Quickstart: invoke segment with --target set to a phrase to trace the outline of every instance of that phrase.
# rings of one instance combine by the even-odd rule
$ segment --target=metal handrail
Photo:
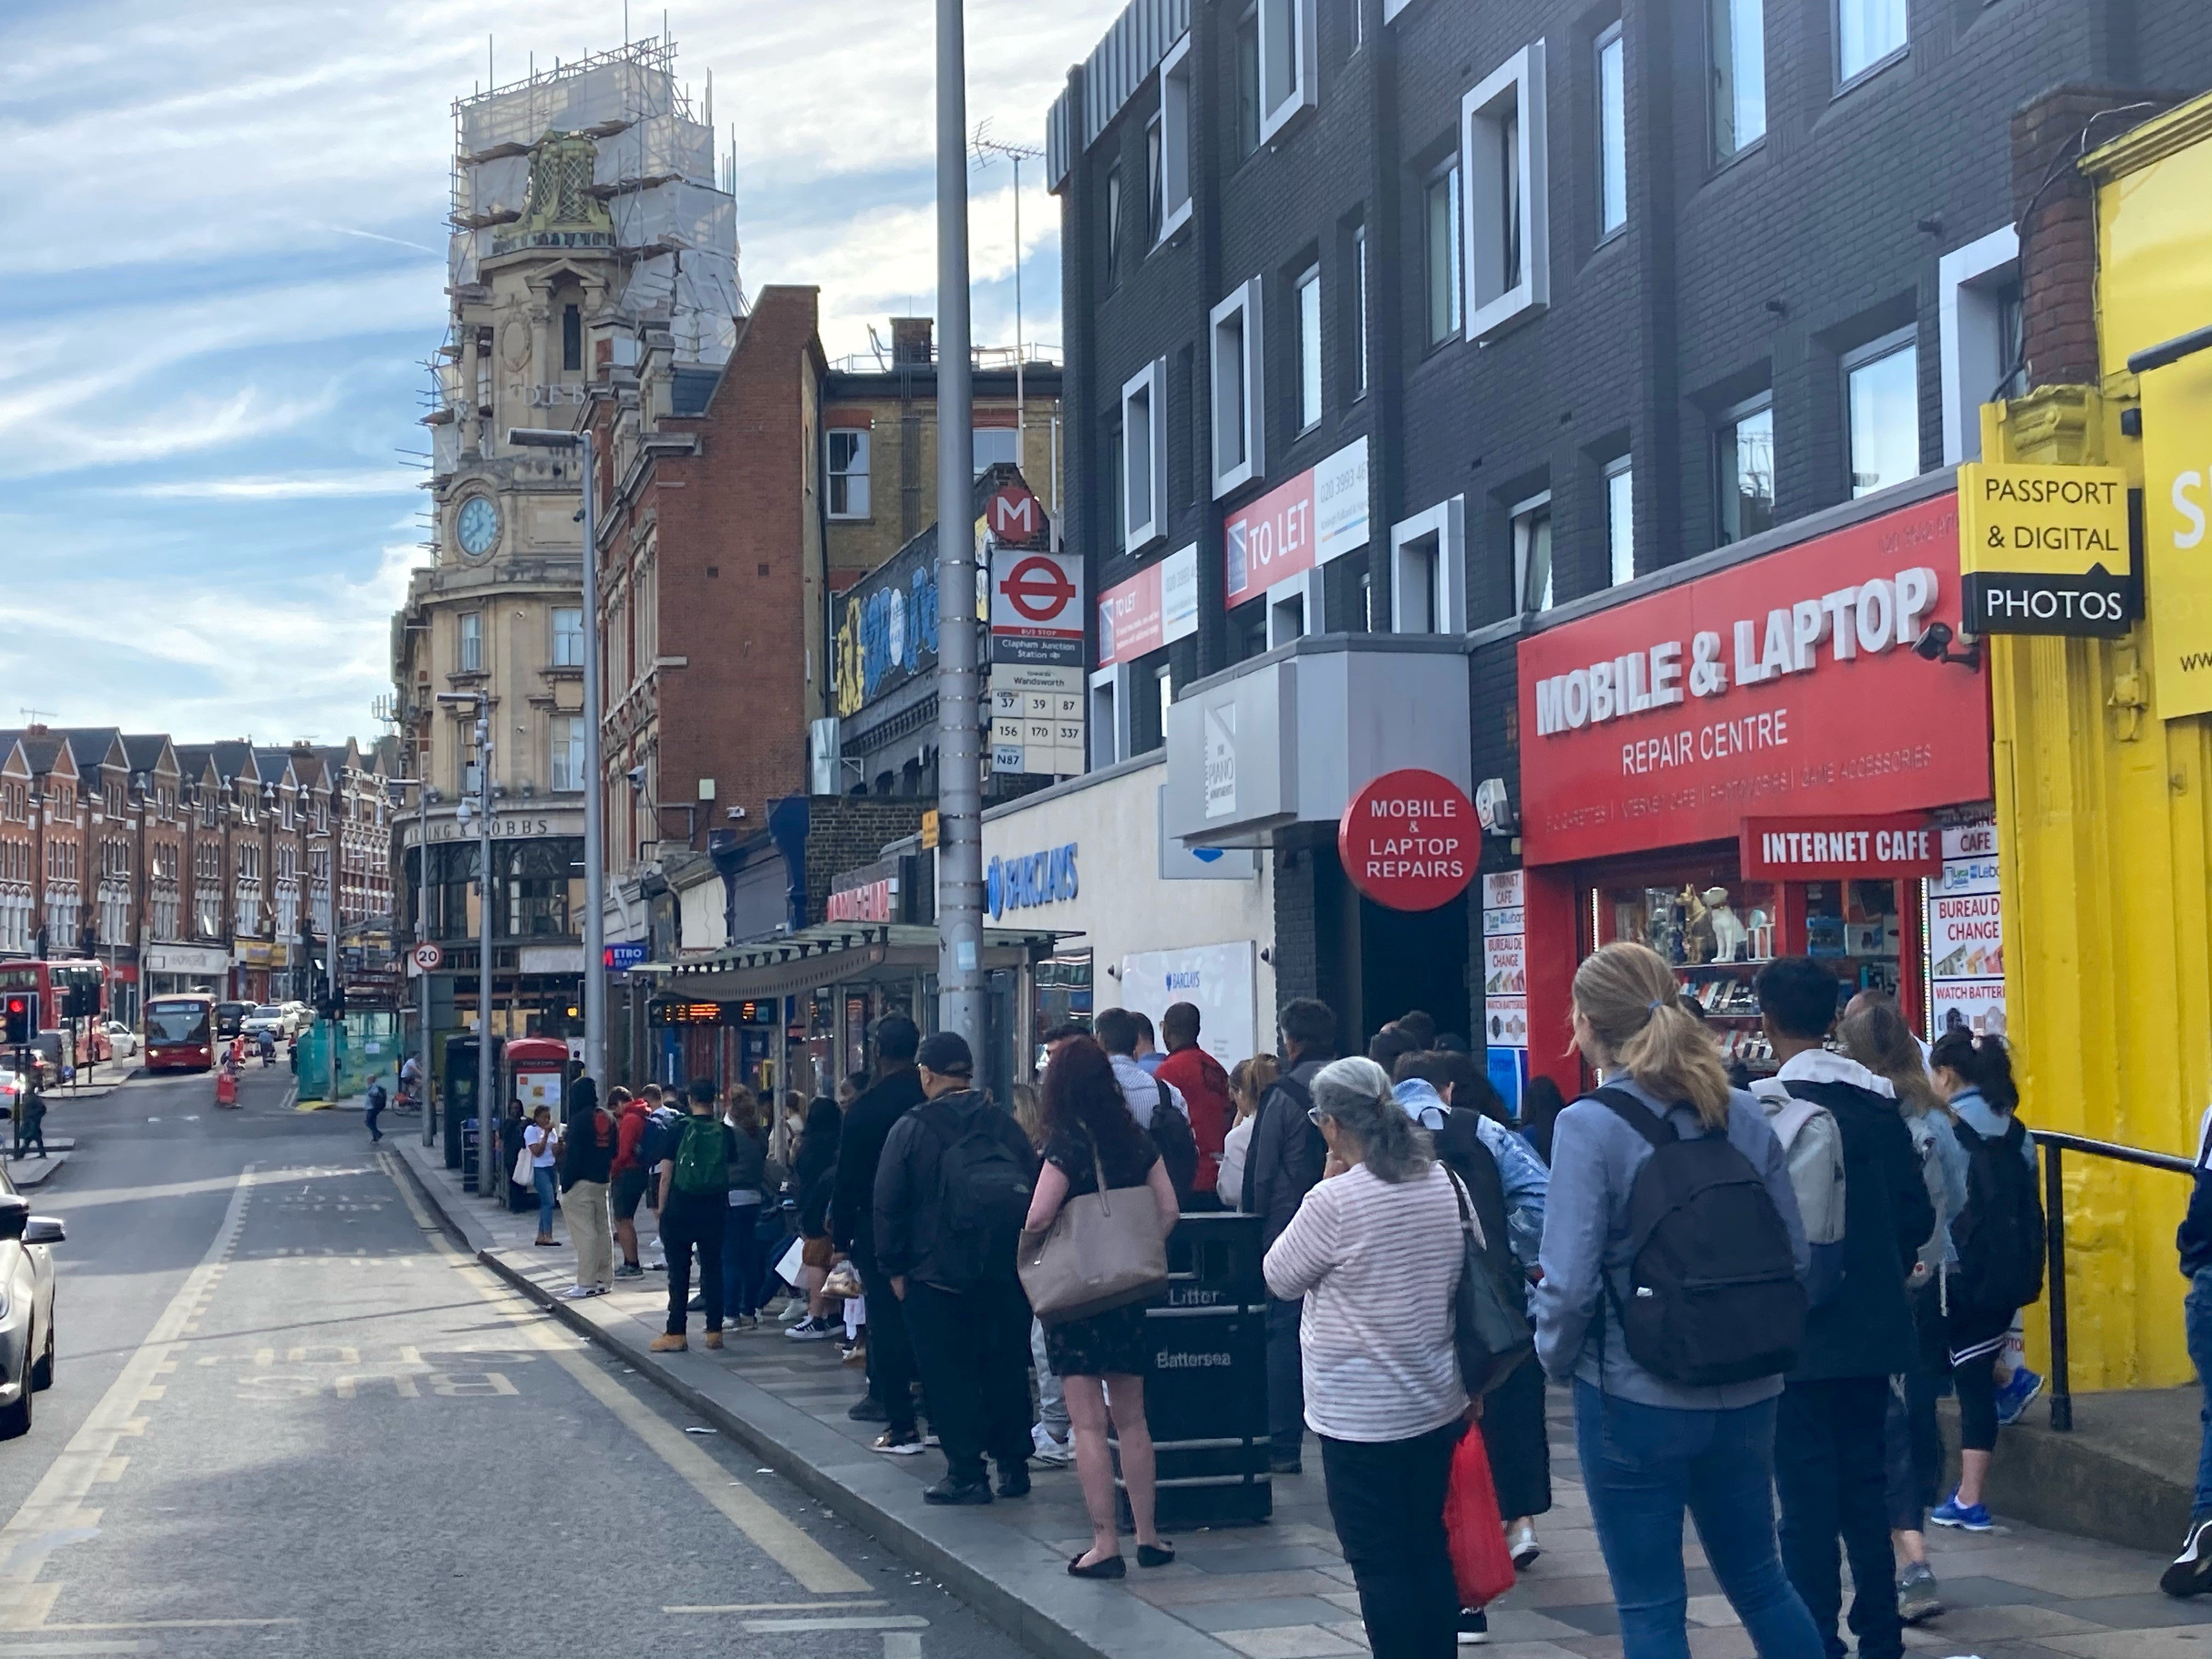
[[[2067,1151],[2183,1175],[2192,1175],[2196,1167],[2191,1159],[2056,1131],[2030,1130],[2031,1138],[2044,1150],[2045,1206],[2046,1223],[2046,1288],[2051,1329],[2051,1389],[2050,1427],[2055,1431],[2070,1431],[2073,1427],[2069,1352],[2068,1302],[2065,1273],[2065,1221],[2063,1157]]]

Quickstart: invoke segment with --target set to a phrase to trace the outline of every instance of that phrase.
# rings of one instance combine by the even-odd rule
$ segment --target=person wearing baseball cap
[[[1037,1164],[1029,1139],[1012,1117],[973,1085],[974,1059],[967,1042],[955,1032],[938,1032],[923,1040],[915,1056],[925,1100],[896,1121],[885,1142],[873,1192],[876,1257],[904,1315],[931,1414],[949,1467],[944,1479],[924,1491],[927,1502],[941,1504],[982,1504],[994,1501],[987,1457],[999,1465],[998,1497],[1018,1498],[1030,1491],[1029,1308],[1015,1271],[1016,1247],[1034,1184]]]

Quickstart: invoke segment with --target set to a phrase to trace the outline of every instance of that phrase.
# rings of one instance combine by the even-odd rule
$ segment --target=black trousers
[[[1018,1281],[1009,1278],[958,1292],[908,1279],[902,1310],[935,1429],[953,1480],[969,1483],[987,1477],[986,1455],[998,1462],[1002,1472],[1024,1468],[1031,1449],[1029,1382],[1030,1310]]]
[[[894,1293],[876,1258],[871,1241],[855,1237],[852,1257],[861,1279],[867,1304],[867,1370],[871,1394],[885,1407],[890,1429],[901,1433],[917,1426],[912,1389],[918,1372],[904,1304]]]
[[[659,1218],[659,1235],[666,1256],[669,1300],[666,1329],[670,1334],[683,1334],[687,1331],[692,1249],[698,1251],[700,1279],[708,1332],[720,1332],[724,1323],[723,1237],[730,1212],[725,1194],[690,1194],[672,1190]]]
[[[1373,1659],[1449,1659],[1455,1654],[1459,1597],[1449,1560],[1443,1513],[1452,1455],[1465,1428],[1456,1420],[1425,1435],[1395,1442],[1358,1443],[1321,1437],[1326,1495],[1346,1564],[1352,1570]]]
[[[1890,1389],[1886,1376],[1788,1383],[1779,1402],[1775,1439],[1775,1479],[1781,1502],[1780,1542],[1785,1572],[1814,1618],[1830,1659],[1841,1659],[1845,1650],[1837,1634],[1842,1594],[1838,1538],[1850,1562],[1854,1593],[1849,1620],[1860,1659],[1900,1659],[1903,1649],[1886,1486],[1886,1424]]]
[[[1507,1520],[1547,1514],[1552,1506],[1544,1374],[1532,1357],[1484,1399],[1484,1413],[1480,1422],[1502,1515]]]

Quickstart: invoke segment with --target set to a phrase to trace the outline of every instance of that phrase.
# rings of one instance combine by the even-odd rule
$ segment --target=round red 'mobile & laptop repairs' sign
[[[1472,881],[1479,860],[1480,832],[1473,805],[1455,784],[1431,770],[1407,768],[1372,780],[1355,794],[1340,819],[1338,842],[1341,863],[1355,889],[1376,904],[1413,913],[1437,908],[1458,896]]]

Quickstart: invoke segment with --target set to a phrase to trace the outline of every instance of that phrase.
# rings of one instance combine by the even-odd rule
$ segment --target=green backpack
[[[722,1123],[714,1117],[694,1115],[687,1117],[675,1158],[673,1184],[675,1190],[690,1194],[726,1194],[728,1189],[726,1139]]]

